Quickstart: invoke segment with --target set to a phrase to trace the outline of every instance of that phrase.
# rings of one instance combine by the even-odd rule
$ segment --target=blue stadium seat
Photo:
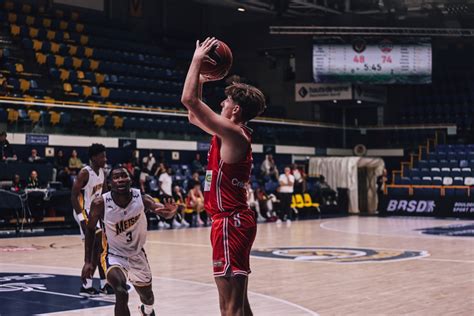
[[[422,177],[426,177],[430,175],[430,170],[427,168],[422,168],[420,172],[419,173],[419,177],[424,178]]]
[[[411,181],[412,180],[408,177],[401,177],[399,181],[399,184],[405,185],[409,185],[412,184]]]

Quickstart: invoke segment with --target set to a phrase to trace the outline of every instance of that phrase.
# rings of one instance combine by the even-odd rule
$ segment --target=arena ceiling
[[[382,17],[388,14],[395,15],[398,19],[413,18],[421,18],[436,14],[446,16],[474,16],[474,0],[196,0],[197,2],[220,6],[240,8],[253,12],[257,12],[288,17],[304,17],[336,15],[362,15],[376,17]]]

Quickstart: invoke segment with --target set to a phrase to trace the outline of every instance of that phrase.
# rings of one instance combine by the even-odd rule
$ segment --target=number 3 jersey
[[[147,227],[147,222],[145,213],[145,209],[140,190],[136,189],[131,189],[132,193],[132,198],[128,205],[124,208],[120,207],[114,202],[110,192],[103,194],[104,204],[104,213],[103,226],[104,234],[107,244],[106,248],[103,244],[105,252],[115,255],[125,257],[130,257],[136,255],[141,252],[146,241]]]

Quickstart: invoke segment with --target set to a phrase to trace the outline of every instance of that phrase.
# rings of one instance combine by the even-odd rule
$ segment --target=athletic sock
[[[93,285],[93,280],[88,278],[87,280],[86,278],[86,285],[85,283],[84,288],[91,288]]]
[[[143,304],[144,308],[144,310],[145,314],[149,315],[150,314],[153,312],[153,305],[149,305]]]

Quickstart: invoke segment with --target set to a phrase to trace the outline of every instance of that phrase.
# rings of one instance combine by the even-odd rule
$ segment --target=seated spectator
[[[270,177],[274,179],[275,180],[277,180],[279,176],[278,170],[272,155],[268,154],[263,162],[262,161],[261,168],[261,175],[264,177]]]
[[[44,202],[45,192],[42,190],[35,190],[37,189],[41,189],[41,187],[37,171],[32,170],[27,182],[27,190],[29,189],[33,191],[28,192],[28,204],[31,211],[33,217],[36,221],[40,221],[44,216],[45,210],[44,206]]]
[[[18,193],[22,193],[23,191],[23,185],[21,182],[20,176],[17,174],[16,174],[13,176],[11,188],[10,190],[13,192]]]
[[[72,176],[69,168],[67,166],[62,170],[60,171],[57,177],[57,181],[61,182],[63,187],[63,188],[67,188],[71,189],[72,187],[73,182],[71,176]]]
[[[262,187],[260,187],[256,189],[255,193],[255,197],[258,203],[259,212],[267,221],[274,217],[273,208],[273,203],[276,202],[276,196],[273,194],[268,195]]]
[[[196,153],[194,160],[191,163],[191,170],[193,173],[196,172],[200,175],[203,175],[205,172],[205,170],[202,164],[201,159],[200,153]]]
[[[38,154],[37,150],[33,148],[31,151],[31,154],[29,158],[28,157],[28,162],[31,163],[37,162],[41,160],[41,158]]]
[[[201,184],[199,183],[195,183],[195,184],[188,193],[186,203],[188,208],[193,209],[195,215],[197,220],[197,224],[198,226],[202,226],[205,224],[201,217],[204,212],[203,213],[204,207],[204,198],[203,194],[201,190]]]
[[[12,147],[7,139],[7,134],[5,131],[1,131],[3,132],[0,132],[0,161],[4,161],[8,159],[16,160],[17,159],[16,155],[15,155]]]
[[[38,176],[38,174],[36,170],[32,170],[28,179],[27,184],[27,188],[30,189],[36,189],[41,188],[40,183]]]
[[[188,182],[188,188],[187,186],[188,191],[192,189],[195,185],[199,184],[200,188],[201,186],[201,182],[199,178],[199,174],[198,172],[194,172],[192,175],[192,177]]]
[[[257,199],[256,201],[255,193],[250,184],[248,184],[246,185],[247,193],[247,202],[248,206],[257,214],[255,214],[258,222],[266,221],[265,220],[265,219],[260,212],[260,208]]]
[[[173,187],[173,197],[175,201],[178,206],[176,219],[178,220],[181,225],[181,226],[188,227],[191,225],[186,221],[184,212],[186,208],[186,198],[184,193],[181,187],[177,185]]]
[[[65,168],[68,167],[68,162],[65,157],[64,154],[63,150],[58,150],[54,162],[54,166],[57,170],[58,173]]]
[[[83,166],[83,164],[80,158],[79,158],[76,150],[73,150],[70,157],[68,162],[68,166],[71,172],[71,173],[76,174],[80,171]]]
[[[330,187],[325,181],[325,177],[321,174],[316,180],[312,194],[312,199],[321,204],[328,205],[337,205],[337,192]]]

